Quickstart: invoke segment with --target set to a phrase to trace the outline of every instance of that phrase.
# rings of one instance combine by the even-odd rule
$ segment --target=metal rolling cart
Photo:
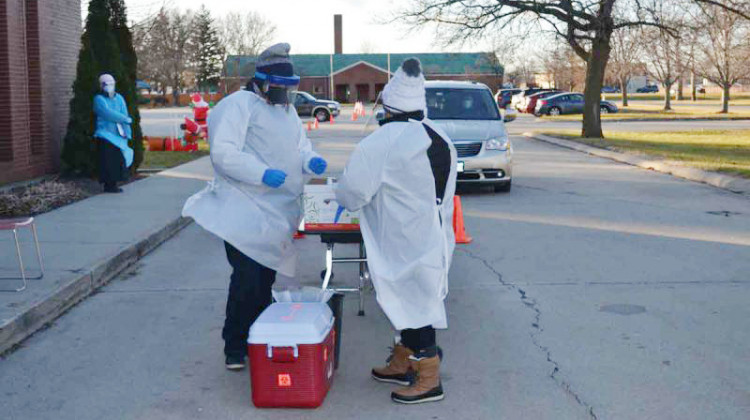
[[[370,278],[367,262],[365,247],[359,225],[355,224],[310,224],[301,225],[300,233],[308,235],[319,235],[322,243],[326,244],[325,269],[321,272],[322,288],[344,293],[357,293],[359,300],[358,316],[364,316],[364,290],[367,282]],[[359,264],[359,280],[358,287],[330,287],[330,281],[334,277],[333,264],[350,263]],[[334,257],[334,248],[336,244],[349,244],[358,245],[359,257]]]

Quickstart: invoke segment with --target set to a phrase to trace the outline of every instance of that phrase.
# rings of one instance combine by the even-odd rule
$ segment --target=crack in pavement
[[[485,259],[465,249],[458,249],[469,257],[480,262],[497,277],[500,284],[512,290],[517,291],[523,304],[529,309],[534,312],[534,321],[532,325],[533,330],[529,334],[533,344],[545,354],[547,362],[551,364],[553,368],[552,372],[547,376],[550,378],[563,389],[565,393],[575,400],[577,404],[586,409],[591,419],[597,420],[598,418],[594,411],[592,406],[588,403],[574,390],[569,382],[559,376],[561,369],[559,363],[552,358],[550,349],[539,342],[539,336],[544,330],[541,326],[541,311],[536,300],[528,296],[526,291],[522,289],[516,284],[507,282],[503,279],[503,275],[498,271]]]

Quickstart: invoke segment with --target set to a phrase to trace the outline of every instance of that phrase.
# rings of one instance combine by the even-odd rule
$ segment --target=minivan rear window
[[[474,120],[500,120],[501,116],[493,97],[489,91],[484,89],[428,88],[426,94],[428,118],[435,120],[449,119]]]

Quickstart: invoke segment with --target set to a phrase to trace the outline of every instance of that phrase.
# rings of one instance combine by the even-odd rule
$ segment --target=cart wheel
[[[325,279],[325,275],[327,270],[323,269],[325,270],[322,270],[320,275],[321,279],[321,280]],[[332,271],[330,281],[332,281],[334,279],[335,275]]]

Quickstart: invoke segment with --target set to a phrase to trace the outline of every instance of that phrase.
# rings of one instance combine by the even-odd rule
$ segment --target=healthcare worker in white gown
[[[385,87],[382,96],[386,117],[378,130],[361,141],[353,153],[336,188],[338,203],[350,210],[360,210],[361,230],[367,250],[369,265],[379,304],[395,328],[401,331],[400,342],[395,345],[387,366],[371,370],[373,378],[379,381],[406,385],[391,394],[393,400],[400,403],[417,403],[441,400],[444,395],[439,375],[440,360],[434,328],[448,328],[444,300],[448,292],[448,277],[455,241],[452,225],[453,205],[456,177],[456,151],[447,135],[425,118],[426,105],[424,79],[419,61],[413,58],[405,61]]]
[[[289,94],[299,84],[299,77],[294,75],[289,53],[290,45],[283,43],[274,45],[261,53],[256,64],[256,70],[246,90],[233,93],[219,102],[209,116],[210,157],[215,173],[214,179],[205,189],[188,199],[183,209],[183,215],[194,219],[200,226],[224,240],[228,260],[233,269],[228,296],[225,322],[222,334],[225,344],[226,367],[231,370],[239,370],[245,367],[246,342],[250,325],[271,302],[271,289],[277,272],[294,277],[296,260],[292,237],[301,219],[301,198],[306,175],[324,173],[327,162],[313,151],[296,111],[289,101]]]

